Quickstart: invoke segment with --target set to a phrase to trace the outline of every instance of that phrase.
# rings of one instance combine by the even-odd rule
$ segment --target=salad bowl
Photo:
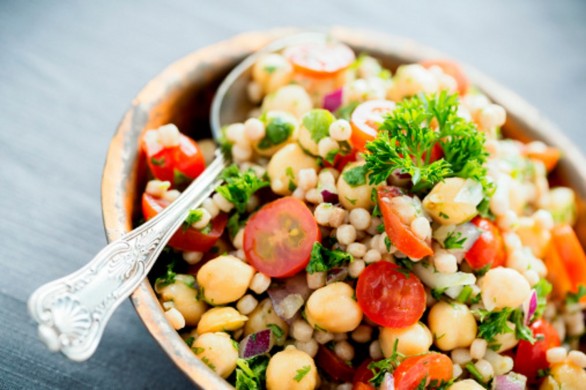
[[[231,69],[248,55],[278,38],[297,31],[293,29],[280,29],[269,31],[246,33],[198,50],[172,64],[147,84],[134,99],[116,131],[109,148],[102,180],[102,206],[105,231],[109,241],[117,239],[132,229],[140,214],[140,193],[146,182],[146,170],[144,159],[139,158],[139,137],[144,130],[159,127],[167,123],[173,123],[184,132],[196,139],[211,138],[209,116],[211,101],[218,86]],[[582,244],[586,245],[586,220],[582,203],[586,196],[586,160],[558,128],[540,115],[538,111],[514,93],[471,67],[464,66],[472,84],[507,111],[507,121],[502,130],[506,137],[522,141],[539,140],[563,150],[563,156],[549,181],[573,188],[578,198],[578,220],[575,227]],[[149,331],[176,365],[195,384],[206,389],[232,388],[229,384],[214,373],[194,355],[188,346],[166,319],[152,286],[152,280],[145,279],[131,296],[133,305]],[[379,59],[385,67],[394,71],[399,65],[445,56],[435,50],[422,46],[408,39],[376,33],[334,26],[327,31],[333,38],[347,44],[358,53],[366,53]],[[222,109],[240,111],[246,99],[244,93],[241,99],[233,99]],[[151,274],[158,272],[156,264]]]

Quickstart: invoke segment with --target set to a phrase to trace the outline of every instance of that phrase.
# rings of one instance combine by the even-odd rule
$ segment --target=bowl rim
[[[133,206],[125,194],[133,189],[128,187],[129,178],[122,168],[134,163],[128,153],[129,137],[140,132],[141,120],[154,105],[166,98],[173,89],[179,87],[181,76],[187,73],[199,62],[223,58],[232,54],[237,47],[240,54],[257,50],[276,38],[300,30],[296,28],[281,28],[239,34],[226,40],[198,49],[168,66],[144,86],[133,100],[117,128],[109,146],[102,176],[101,193],[102,216],[106,235],[109,242],[119,238],[132,228],[128,212]],[[563,150],[565,161],[575,177],[572,183],[579,187],[582,194],[586,194],[586,172],[581,172],[577,167],[586,166],[586,160],[575,145],[553,124],[522,98],[472,67],[460,62],[474,85],[496,103],[504,106],[508,115],[516,118],[520,126],[535,132],[540,139]],[[146,278],[130,297],[139,316],[148,330],[168,356],[192,382],[205,389],[228,389],[233,388],[198,359],[194,355],[177,332],[168,324],[150,282]],[[331,36],[352,46],[371,51],[391,54],[408,62],[415,62],[428,58],[448,58],[445,54],[420,44],[408,38],[367,30],[334,26],[327,30]]]

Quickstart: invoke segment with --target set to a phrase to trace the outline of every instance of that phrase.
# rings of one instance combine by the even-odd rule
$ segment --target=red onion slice
[[[394,390],[395,388],[394,379],[393,375],[387,372],[384,376],[381,385],[380,384],[379,390]]]
[[[274,342],[274,338],[271,329],[265,329],[260,331],[253,333],[247,336],[240,342],[239,347],[239,356],[245,359],[249,359],[256,356],[264,354],[269,352],[273,346]]]
[[[511,372],[510,374],[495,376],[493,384],[495,390],[523,390],[526,388],[526,384],[527,378],[523,375]]]
[[[538,300],[537,293],[535,289],[532,289],[531,293],[528,298],[527,298],[523,304],[524,320],[524,325],[528,325],[536,310],[538,305]]]
[[[332,283],[344,281],[347,277],[349,273],[347,267],[341,267],[337,268],[333,268],[327,272],[326,284],[330,284]]]
[[[332,112],[336,111],[342,104],[343,100],[343,89],[341,88],[336,90],[325,95],[323,99],[323,108]]]
[[[321,191],[322,196],[325,203],[337,204],[339,202],[339,198],[337,193],[330,192],[330,191],[325,189]]]

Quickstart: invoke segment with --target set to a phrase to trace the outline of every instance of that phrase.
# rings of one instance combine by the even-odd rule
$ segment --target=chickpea
[[[318,384],[318,376],[317,369],[313,360],[308,354],[293,347],[289,346],[284,350],[272,356],[267,367],[266,376],[266,382],[267,390],[311,390],[316,388]]]
[[[586,371],[583,369],[569,362],[565,362],[552,365],[551,367],[550,374],[540,387],[540,390],[574,389],[582,389],[586,380]]]
[[[314,169],[317,171],[319,167],[316,159],[306,154],[298,144],[294,143],[285,146],[273,155],[268,164],[267,171],[269,177],[271,181],[271,187],[274,192],[280,195],[290,195],[292,192],[292,188],[297,186],[299,178],[299,172],[304,169]]]
[[[198,358],[221,377],[226,378],[234,371],[238,357],[238,351],[230,337],[227,333],[220,332],[214,333],[207,333],[200,336],[193,342],[192,349]]]
[[[477,329],[476,320],[467,306],[459,303],[449,303],[442,301],[435,304],[431,309],[429,313],[428,320],[429,327],[435,339],[435,343],[438,348],[443,351],[448,351],[460,347],[469,347],[476,337]]]
[[[394,83],[389,92],[389,97],[395,101],[399,101],[408,96],[413,96],[420,92],[429,93],[437,92],[439,85],[434,75],[420,64],[402,65],[398,68],[394,78]]]
[[[209,261],[201,267],[197,274],[197,281],[202,289],[205,300],[209,303],[215,305],[221,305],[239,300],[246,292],[254,273],[254,269],[234,256],[228,255],[223,255]]]
[[[173,302],[176,309],[183,315],[187,326],[196,326],[203,314],[207,309],[207,305],[205,302],[197,300],[197,291],[193,286],[195,281],[192,275],[185,275],[177,274],[174,283],[156,289],[163,302]]]
[[[340,203],[348,210],[359,208],[370,210],[375,206],[371,198],[372,190],[377,187],[367,183],[357,186],[353,186],[348,183],[344,177],[344,173],[353,168],[364,165],[364,162],[354,162],[356,163],[347,164],[342,173],[339,177],[337,183],[337,189]]]
[[[280,87],[287,84],[291,81],[293,74],[293,68],[289,61],[283,56],[279,54],[271,53],[260,58],[254,65],[252,71],[252,79],[259,84],[265,93],[270,93],[277,90]]]
[[[278,110],[287,112],[299,119],[307,112],[313,108],[313,104],[311,98],[304,88],[298,85],[287,85],[280,88],[273,93],[265,97],[262,107],[263,112],[274,110]]]
[[[511,322],[507,320],[507,324],[510,329],[512,329],[512,332],[502,333],[496,335],[493,342],[488,345],[494,346],[498,346],[498,349],[495,350],[495,352],[500,353],[509,350],[513,348],[517,345],[519,341],[515,335],[515,325]]]
[[[486,388],[482,387],[479,383],[472,379],[465,379],[467,380],[463,380],[456,382],[449,387],[448,390],[482,390]]]
[[[315,156],[319,156],[319,147],[318,145],[319,141],[329,135],[329,126],[335,121],[335,117],[328,111],[323,109],[315,109],[308,112],[303,116],[302,123],[299,130],[299,136],[298,141],[304,150]]]
[[[466,222],[478,214],[477,207],[483,198],[483,191],[480,183],[471,179],[453,178],[448,178],[434,186],[433,190],[423,199],[423,207],[435,221],[443,225],[460,224]]]
[[[249,318],[243,315],[242,315],[235,309],[231,307],[217,307],[211,309],[203,314],[197,328],[198,335],[210,332],[225,331],[230,331],[240,329]]]
[[[262,156],[271,156],[274,154],[291,140],[298,126],[297,119],[289,113],[282,111],[273,110],[267,112],[262,116],[265,127],[265,136],[253,145],[256,152]]]
[[[423,324],[419,322],[408,327],[399,329],[391,328],[382,328],[379,337],[380,344],[385,358],[391,357],[395,344],[397,339],[397,350],[398,352],[407,356],[422,354],[429,351],[429,349],[433,342],[433,338],[429,329]]]
[[[267,329],[269,324],[273,324],[279,327],[283,330],[283,336],[275,341],[276,345],[283,345],[287,337],[289,330],[288,324],[278,316],[275,312],[270,298],[266,298],[258,304],[254,311],[247,316],[249,318],[244,327],[244,336],[257,332],[264,329]]]
[[[488,271],[478,282],[481,291],[482,301],[487,310],[501,309],[507,307],[516,308],[522,304],[529,295],[531,291],[531,287],[525,278],[517,271],[510,268],[498,267]]]
[[[314,291],[309,298],[306,304],[306,313],[308,322],[315,328],[317,326],[329,332],[338,333],[349,332],[355,329],[359,326],[363,316],[362,310],[358,304],[353,298],[355,293],[352,287],[342,282],[337,282],[325,286]]]

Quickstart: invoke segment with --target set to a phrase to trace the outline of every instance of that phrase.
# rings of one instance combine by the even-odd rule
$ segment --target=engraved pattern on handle
[[[190,209],[198,207],[214,190],[222,182],[217,178],[227,163],[223,155],[217,150],[215,160],[175,201],[155,217],[105,247],[86,265],[78,271],[40,287],[29,297],[28,306],[30,314],[37,323],[39,336],[52,351],[60,351],[72,360],[81,361],[88,359],[95,351],[108,321],[114,310],[131,294],[147,275],[161,251],[172,235],[185,219]]]

